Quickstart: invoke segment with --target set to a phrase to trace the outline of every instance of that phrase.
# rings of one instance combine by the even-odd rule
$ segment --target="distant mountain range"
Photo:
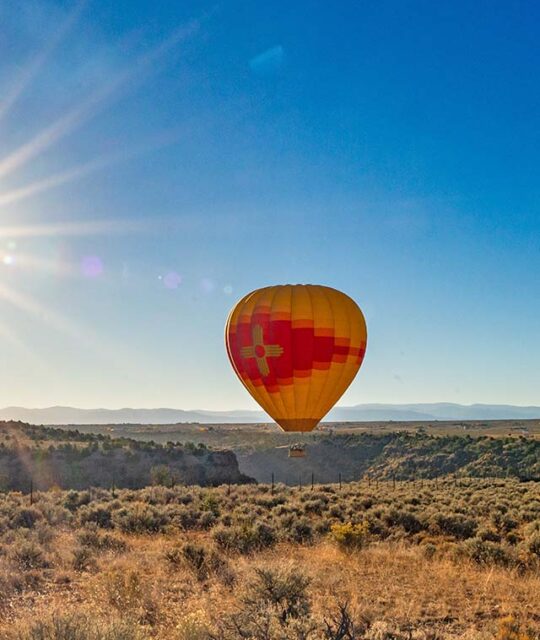
[[[46,408],[7,407],[0,410],[0,420],[19,420],[33,424],[56,425],[127,424],[171,424],[192,422],[209,424],[236,423],[270,422],[269,418],[261,411],[212,411],[196,410],[190,411],[166,408],[150,409],[81,409],[70,407],[55,406]],[[348,407],[337,407],[328,414],[324,421],[374,422],[385,421],[488,420],[521,419],[540,419],[540,406],[523,406],[480,404],[464,405],[449,403],[432,403],[430,404],[365,404]]]

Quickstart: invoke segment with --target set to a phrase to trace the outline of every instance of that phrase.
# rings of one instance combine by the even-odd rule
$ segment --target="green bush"
[[[441,533],[453,536],[458,539],[464,539],[472,538],[476,533],[478,525],[475,519],[469,518],[459,515],[448,515],[440,513],[435,516],[434,521],[437,527]]]
[[[189,567],[196,575],[199,580],[202,580],[206,578],[208,574],[208,558],[206,549],[204,546],[192,543],[186,543],[181,550],[182,557]]]
[[[81,492],[72,490],[68,492],[65,498],[63,505],[65,508],[74,513],[80,506],[88,504],[91,502],[91,497],[89,492],[85,491]]]
[[[35,542],[25,540],[15,544],[14,544],[10,551],[9,556],[11,559],[20,569],[25,571],[35,569],[41,569],[49,566],[42,548]]]
[[[305,518],[293,518],[292,521],[287,528],[288,530],[288,538],[294,542],[303,543],[310,543],[313,539],[313,528],[310,522]]]
[[[86,571],[93,570],[97,567],[95,559],[93,555],[88,547],[78,547],[74,549],[73,556],[72,564],[73,568],[77,571]]]
[[[198,525],[203,529],[210,529],[214,525],[217,520],[216,515],[210,511],[206,511],[201,514]]]
[[[304,510],[306,514],[312,514],[321,515],[326,508],[326,501],[319,499],[313,499],[305,502],[304,505]]]
[[[499,534],[490,527],[486,527],[479,529],[477,535],[481,540],[495,542],[500,542],[501,538],[500,534]]]
[[[290,619],[305,616],[310,613],[310,601],[307,590],[311,581],[302,572],[295,569],[280,570],[264,569],[255,569],[255,580],[249,585],[247,593],[243,599],[244,604],[267,607],[273,609],[281,623],[287,623]]]
[[[394,509],[391,509],[383,518],[388,527],[401,527],[408,533],[412,534],[420,532],[425,528],[423,523],[411,512]]]
[[[14,528],[33,528],[37,522],[43,517],[40,511],[32,507],[20,507],[15,512],[11,521],[11,526]]]
[[[88,525],[85,529],[81,530],[77,535],[77,540],[81,546],[101,551],[112,551],[118,553],[126,552],[128,546],[126,542],[120,538],[110,533],[103,533],[95,526]]]
[[[185,530],[190,530],[198,528],[200,520],[202,513],[194,508],[190,507],[182,507],[177,510],[173,520],[176,524]]]
[[[476,537],[463,542],[458,550],[468,558],[479,564],[488,565],[492,565],[509,566],[515,563],[515,558],[510,550],[495,542],[482,540]]]
[[[525,542],[528,552],[534,556],[538,557],[540,560],[540,532],[538,533],[533,533]]]
[[[216,527],[213,532],[213,537],[217,544],[225,550],[244,554],[270,547],[276,543],[277,537],[274,529],[267,525],[263,524],[251,525],[243,525],[228,527]]]
[[[112,513],[112,519],[114,526],[119,528],[123,533],[155,533],[162,532],[169,521],[165,513],[157,508],[144,503],[138,502],[122,508]]]
[[[92,505],[81,508],[79,512],[79,519],[81,524],[83,525],[87,523],[94,523],[98,526],[105,529],[113,527],[112,520],[111,505],[101,505]]]

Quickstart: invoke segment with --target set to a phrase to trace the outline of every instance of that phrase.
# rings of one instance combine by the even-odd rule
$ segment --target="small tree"
[[[170,469],[165,465],[156,465],[151,468],[150,473],[151,481],[153,485],[170,486],[172,479]]]

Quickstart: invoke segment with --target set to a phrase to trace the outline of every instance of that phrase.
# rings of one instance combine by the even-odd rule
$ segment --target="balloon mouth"
[[[313,430],[318,424],[320,422],[320,418],[303,418],[293,419],[277,418],[276,421],[283,430],[287,432],[309,432]]]

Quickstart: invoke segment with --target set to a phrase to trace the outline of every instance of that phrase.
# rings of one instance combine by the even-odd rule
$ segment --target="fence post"
[[[314,486],[314,472],[312,472],[311,475],[311,489],[313,492]]]
[[[33,479],[31,476],[30,483],[30,505],[33,505]]]
[[[273,496],[274,492],[274,472],[272,472],[271,477],[271,493]]]
[[[339,487],[340,491],[342,487],[342,476],[340,471],[339,473]]]

